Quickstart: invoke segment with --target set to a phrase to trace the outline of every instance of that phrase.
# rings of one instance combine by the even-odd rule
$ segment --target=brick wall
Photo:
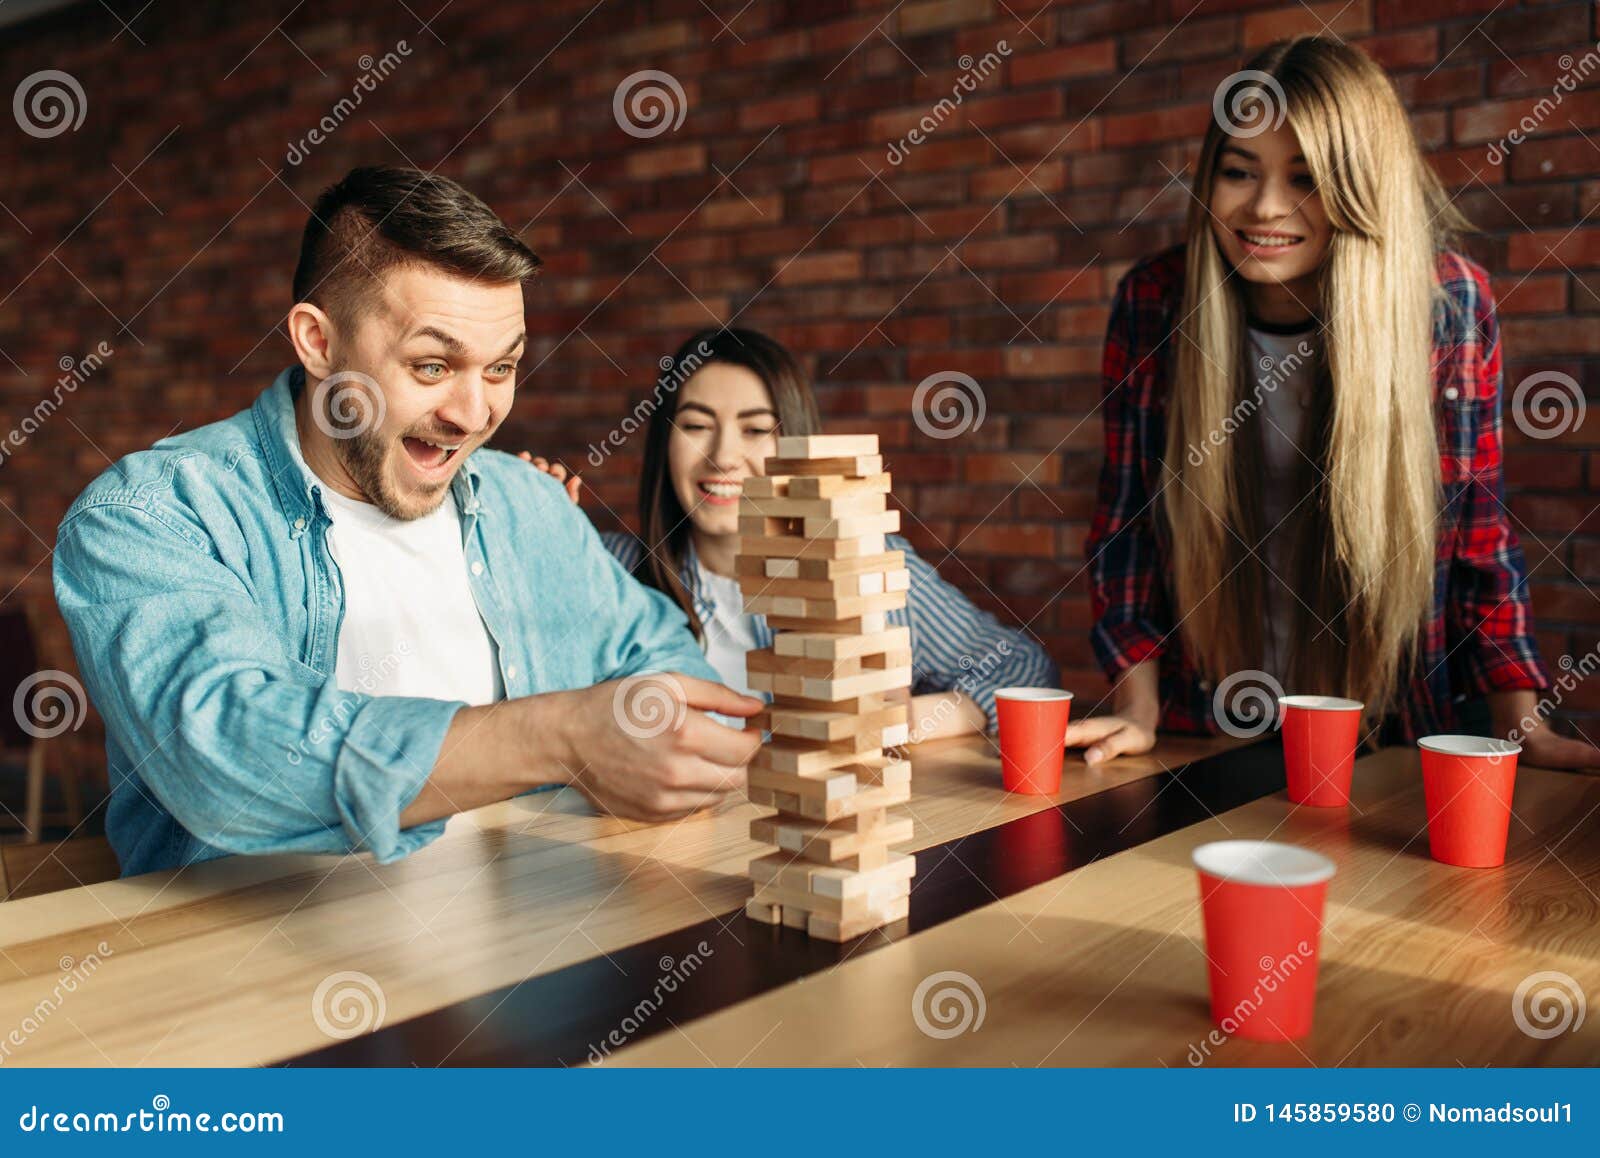
[[[14,428],[57,388],[58,366],[108,344],[112,352],[0,468],[0,592],[47,593],[53,530],[70,499],[108,460],[244,407],[291,355],[281,328],[298,234],[316,190],[356,163],[399,162],[438,168],[482,193],[548,261],[548,277],[530,296],[531,376],[498,445],[534,448],[583,468],[599,524],[631,509],[636,442],[593,469],[583,459],[652,383],[655,362],[694,327],[728,319],[768,329],[806,355],[832,428],[882,434],[914,543],[980,603],[1030,625],[1062,662],[1070,685],[1097,694],[1081,555],[1099,454],[1097,367],[1110,290],[1130,261],[1179,239],[1189,165],[1217,82],[1269,39],[1322,26],[1366,46],[1395,73],[1424,145],[1481,233],[1468,247],[1496,276],[1511,386],[1537,370],[1566,373],[1593,392],[1600,375],[1600,83],[1581,61],[1598,35],[1592,4],[1457,0],[1335,0],[1307,5],[1255,0],[1148,0],[1040,5],[1034,0],[777,0],[506,4],[471,0],[402,4],[151,5],[115,0],[0,31],[0,79],[7,94],[38,68],[66,70],[83,86],[87,112],[79,129],[37,140],[0,121],[0,428]],[[1551,663],[1600,644],[1600,526],[1589,516],[1600,479],[1600,418],[1559,438],[1534,441],[1507,423],[1512,511],[1530,557],[1541,646]],[[926,437],[911,420],[914,384],[947,370],[980,382],[988,411],[981,427],[950,441]],[[685,93],[682,125],[647,139],[624,133],[612,109],[619,81],[645,68],[670,73]],[[896,165],[889,147],[1004,41],[1003,60]],[[1539,127],[1505,158],[1493,146],[1528,115]],[[1554,110],[1535,107],[1566,73],[1586,77]],[[1566,696],[1579,715],[1600,711],[1600,680]]]

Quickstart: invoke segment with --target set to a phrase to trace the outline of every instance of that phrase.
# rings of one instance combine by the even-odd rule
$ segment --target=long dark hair
[[[638,497],[639,536],[646,550],[633,572],[640,581],[670,596],[682,608],[697,639],[703,638],[703,627],[680,575],[692,524],[671,483],[668,448],[682,385],[703,366],[720,363],[742,367],[754,373],[766,385],[778,418],[777,432],[784,435],[807,435],[821,432],[818,407],[806,373],[791,351],[772,338],[755,330],[707,328],[688,337],[664,366],[655,386],[656,403],[648,419]]]

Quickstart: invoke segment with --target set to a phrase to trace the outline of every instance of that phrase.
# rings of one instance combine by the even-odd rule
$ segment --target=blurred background
[[[1111,289],[1133,260],[1180,240],[1191,165],[1216,86],[1261,45],[1290,33],[1319,32],[1359,42],[1393,72],[1424,147],[1479,232],[1465,248],[1494,273],[1506,358],[1507,427],[1509,505],[1529,558],[1543,656],[1574,685],[1559,692],[1562,725],[1598,735],[1600,638],[1599,420],[1580,421],[1600,378],[1600,4],[1520,0],[1120,0],[1086,3],[1027,0],[540,0],[338,0],[192,4],[163,0],[0,0],[0,91],[13,96],[0,136],[0,693],[19,704],[51,690],[62,715],[22,726],[1,711],[0,828],[28,826],[28,775],[46,790],[32,811],[52,833],[90,827],[103,758],[97,721],[72,688],[73,659],[49,591],[55,527],[75,494],[114,459],[246,407],[293,356],[282,326],[300,233],[317,192],[356,164],[397,163],[442,172],[482,195],[543,257],[547,271],[527,295],[530,344],[517,404],[494,445],[557,458],[585,476],[587,510],[602,529],[631,522],[640,443],[619,425],[654,383],[657,361],[696,328],[730,322],[765,329],[798,351],[814,376],[830,430],[881,435],[910,540],[974,601],[1041,638],[1089,705],[1106,689],[1090,655],[1082,549],[1101,452],[1099,360]],[[933,375],[960,388],[966,409],[914,416],[913,391]]]

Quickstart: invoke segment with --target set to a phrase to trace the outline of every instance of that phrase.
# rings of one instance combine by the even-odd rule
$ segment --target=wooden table
[[[743,919],[750,805],[652,827],[596,816],[576,792],[536,794],[458,817],[437,844],[394,866],[355,857],[239,857],[0,905],[0,1064],[355,1064],[880,1065],[1593,1064],[1600,1060],[1600,1009],[1575,1030],[1538,1038],[1517,1027],[1511,995],[1532,974],[1559,974],[1600,1003],[1600,780],[1521,769],[1508,865],[1498,870],[1456,870],[1428,860],[1416,755],[1397,748],[1361,760],[1351,810],[1294,809],[1284,798],[1277,746],[1166,737],[1156,753],[1092,772],[1073,759],[1058,798],[1004,795],[990,743],[976,739],[925,746],[915,756],[918,875],[908,924],[838,947]],[[1211,1036],[1191,848],[1228,836],[1283,839],[1321,850],[1340,865],[1331,888],[1316,1029],[1299,1044],[1265,1046]],[[982,1025],[944,1038],[920,1029],[912,1001],[953,981],[984,1007]],[[944,1033],[930,1007],[921,1022]]]
[[[272,1064],[319,1049],[381,1007],[383,1027],[474,999],[499,1007],[495,993],[590,964],[610,972],[627,949],[717,917],[729,937],[749,932],[739,912],[748,889],[743,867],[761,849],[747,839],[748,820],[762,811],[741,803],[670,825],[641,825],[595,815],[583,796],[569,790],[527,796],[454,817],[440,841],[400,863],[379,867],[368,857],[291,856],[237,857],[0,904],[0,1063],[31,1065]],[[1237,741],[1172,737],[1151,754],[1093,772],[1073,759],[1059,797],[1035,798],[1003,794],[991,741],[979,738],[926,745],[914,757],[916,848],[938,846],[1072,800],[1090,797],[1237,746]],[[438,1049],[438,1060],[469,1060],[472,1050]]]
[[[1282,1065],[1593,1065],[1600,1062],[1600,779],[1519,769],[1507,864],[1491,871],[1453,868],[1429,860],[1418,759],[1411,749],[1390,749],[1358,762],[1353,807],[1348,811],[1294,807],[1278,792],[971,912],[817,976],[616,1052],[609,1064],[646,1065]],[[1339,865],[1329,892],[1316,1023],[1309,1039],[1266,1045],[1212,1038],[1192,848],[1209,840],[1270,838],[1317,849]],[[1589,1008],[1580,1027],[1545,1038],[1519,1028],[1512,1001],[1520,984],[1539,973],[1565,975],[1534,981],[1531,993],[1584,992]],[[913,1009],[918,986],[936,973],[961,974],[926,990],[922,1019],[938,1034],[976,1020],[980,990],[985,1014],[977,1028],[946,1037],[923,1032]],[[970,1016],[947,1004],[945,1023],[931,1017],[925,1000],[941,985],[965,990]],[[1535,1009],[1524,1018],[1540,1034],[1560,1023],[1559,1006],[1549,1004],[1542,1023]]]

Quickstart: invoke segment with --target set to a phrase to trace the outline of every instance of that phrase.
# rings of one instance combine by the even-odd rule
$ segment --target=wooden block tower
[[[750,862],[754,893],[745,910],[755,920],[806,929],[811,936],[841,942],[906,917],[914,858],[889,848],[912,838],[912,821],[889,811],[910,798],[910,764],[891,752],[907,742],[911,675],[910,630],[885,625],[888,611],[905,606],[910,582],[903,552],[886,550],[886,535],[899,529],[899,512],[886,508],[891,476],[883,472],[876,435],[779,437],[778,456],[765,460],[766,477],[745,479],[740,508],[738,574],[747,612],[764,614],[775,633],[774,647],[749,653],[747,671],[752,689],[773,693],[772,705],[749,724],[772,734],[749,768],[749,798],[778,814],[752,820],[751,837],[778,849]]]

